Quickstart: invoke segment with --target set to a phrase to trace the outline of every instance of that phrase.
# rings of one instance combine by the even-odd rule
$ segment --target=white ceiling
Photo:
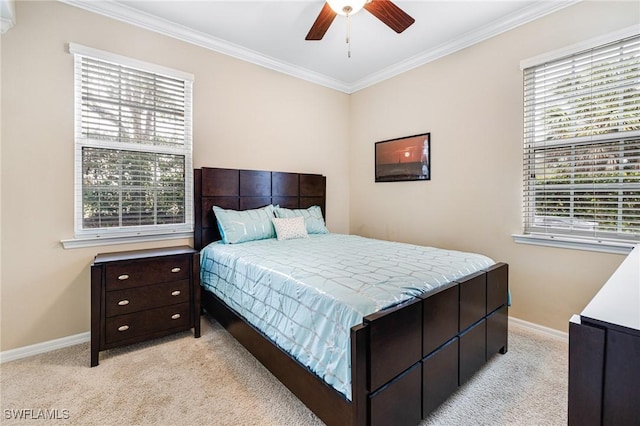
[[[347,57],[346,35],[347,31],[346,18],[338,15],[321,41],[306,41],[305,37],[324,4],[324,0],[251,1],[189,0],[61,0],[60,1],[162,33],[223,53],[348,93],[353,92],[531,21],[575,3],[580,0],[499,0],[495,1],[477,0],[395,0],[393,2],[417,21],[402,34],[397,34],[364,9],[351,17],[351,58]]]

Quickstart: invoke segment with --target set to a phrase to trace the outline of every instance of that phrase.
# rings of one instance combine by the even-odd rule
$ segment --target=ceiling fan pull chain
[[[351,56],[350,37],[350,17],[349,13],[346,14],[347,28],[347,33],[346,42],[348,46],[348,58],[352,57]]]

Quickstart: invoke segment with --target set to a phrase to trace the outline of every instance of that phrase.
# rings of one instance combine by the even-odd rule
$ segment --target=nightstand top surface
[[[174,247],[170,247],[138,250],[127,251],[123,251],[108,253],[100,253],[95,256],[94,260],[94,264],[117,261],[141,259],[155,257],[197,253],[197,250],[189,246],[178,246]]]

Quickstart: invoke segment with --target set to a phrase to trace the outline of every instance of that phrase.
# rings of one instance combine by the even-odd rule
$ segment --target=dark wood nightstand
[[[91,267],[91,367],[97,366],[99,362],[99,351],[140,342],[193,328],[195,338],[200,337],[200,311],[199,252],[188,246],[98,254]]]

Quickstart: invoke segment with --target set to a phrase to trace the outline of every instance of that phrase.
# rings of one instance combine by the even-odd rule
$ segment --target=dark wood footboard
[[[432,294],[422,296],[409,302],[366,317],[363,325],[352,328],[352,365],[357,366],[352,372],[355,424],[378,425],[414,425],[437,407],[484,365],[493,354],[507,352],[508,302],[508,265],[500,262],[485,271],[470,275]]]
[[[210,292],[203,291],[202,303],[206,310],[215,318],[310,409],[328,425],[415,425],[443,402],[476,372],[495,353],[507,353],[508,305],[508,264],[501,263],[450,284],[434,293],[415,298],[404,303],[366,317],[362,323],[351,328],[352,401],[349,401],[304,366],[283,351]]]

